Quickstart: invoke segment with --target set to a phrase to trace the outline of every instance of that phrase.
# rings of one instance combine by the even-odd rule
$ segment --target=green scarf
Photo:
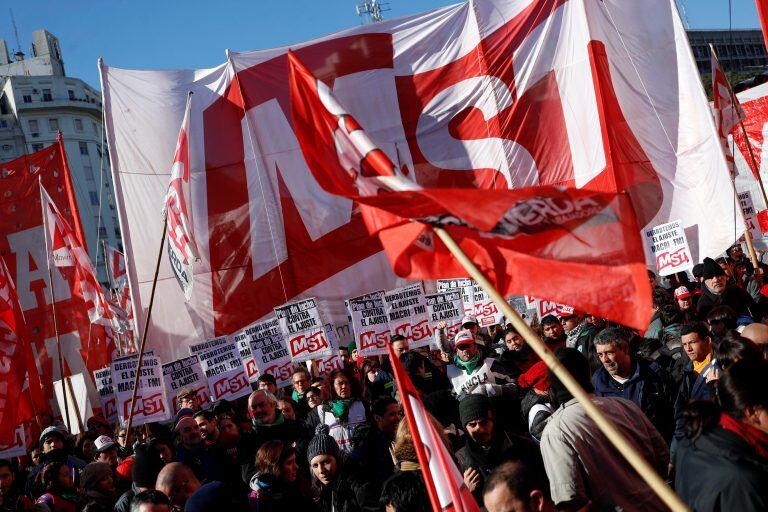
[[[348,420],[349,411],[354,399],[350,398],[344,399],[337,398],[329,402],[333,413],[342,423],[346,423]]]
[[[295,390],[293,390],[292,394],[292,398],[294,402],[299,403],[300,401],[304,401],[305,399],[306,392],[304,393],[299,393]]]
[[[479,359],[478,354],[475,354],[471,360],[467,361],[463,361],[457,356],[454,357],[454,364],[460,368],[464,369],[468,375],[472,374],[474,370],[478,367],[480,363]]]
[[[265,427],[270,427],[274,426],[281,425],[285,422],[285,418],[282,411],[278,411],[278,413],[274,422],[268,424],[260,421],[255,417],[251,420],[255,428]]]

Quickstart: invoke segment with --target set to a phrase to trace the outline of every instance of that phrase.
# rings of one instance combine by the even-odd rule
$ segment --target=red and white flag
[[[106,267],[110,284],[114,289],[121,290],[128,287],[128,282],[124,254],[108,244],[103,245],[105,249]]]
[[[401,400],[432,507],[433,512],[449,511],[458,512],[479,512],[480,508],[469,490],[464,483],[462,476],[436,429],[420,397],[419,393],[406,373],[400,361],[393,351],[391,345],[387,344],[397,388],[401,396]]]
[[[195,242],[188,203],[190,182],[190,162],[189,145],[191,93],[187,99],[187,104],[178,137],[169,186],[165,199],[164,212],[167,224],[168,252],[171,265],[187,301],[191,298],[193,283],[193,271],[192,262],[199,260],[198,252]]]
[[[448,231],[474,263],[487,275],[503,295],[531,295],[572,305],[638,329],[646,329],[651,310],[650,291],[636,216],[627,195],[550,186],[528,187],[515,190],[490,190],[447,188],[423,189],[403,175],[381,150],[372,144],[362,128],[334,97],[329,88],[312,74],[291,51],[288,57],[292,117],[301,148],[313,176],[326,191],[349,198],[359,203],[369,232],[378,235],[396,274],[411,279],[451,278],[466,275],[466,271],[429,228],[437,225]]]
[[[85,303],[90,322],[110,327],[121,332],[124,328],[120,321],[120,314],[109,300],[96,276],[96,272],[82,243],[75,234],[42,185],[40,189],[45,233],[49,253],[48,257],[51,264],[57,267],[74,267],[76,287]]]
[[[733,154],[729,148],[728,137],[731,132],[745,117],[744,111],[734,93],[712,45],[710,43],[713,96],[715,122],[718,134],[728,165],[731,176],[735,178],[736,172]]]

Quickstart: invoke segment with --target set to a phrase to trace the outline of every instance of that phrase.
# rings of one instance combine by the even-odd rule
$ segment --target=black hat
[[[584,389],[588,394],[594,391],[591,381],[589,363],[586,357],[575,348],[565,347],[561,347],[554,351],[555,357],[562,365]],[[553,396],[553,400],[557,405],[561,405],[572,399],[572,395],[550,369],[548,372],[551,383],[550,388]]]
[[[135,460],[131,470],[132,478],[137,487],[143,487],[154,488],[157,477],[164,465],[157,450],[145,444],[137,444],[134,449]]]
[[[470,394],[459,402],[459,410],[461,425],[463,426],[472,421],[482,418],[488,418],[491,407],[491,402],[489,398],[480,394]]]
[[[307,458],[309,463],[316,457],[320,455],[329,455],[339,460],[339,449],[335,439],[328,434],[329,430],[328,425],[319,425],[316,430],[316,434],[310,441],[307,448]]]
[[[696,278],[701,278],[703,275],[703,271],[704,265],[700,263],[693,266],[692,271],[691,271],[695,279]]]
[[[718,276],[726,276],[725,272],[719,264],[710,258],[705,258],[703,262],[703,271],[702,275],[705,280]]]

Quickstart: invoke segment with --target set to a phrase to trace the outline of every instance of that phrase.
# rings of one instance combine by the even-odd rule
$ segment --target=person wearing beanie
[[[80,482],[88,501],[89,510],[104,512],[111,512],[114,508],[117,496],[117,492],[114,486],[112,469],[108,463],[104,462],[93,462],[85,466],[80,476]]]
[[[63,463],[69,468],[74,478],[75,483],[77,483],[79,472],[85,467],[86,462],[71,454],[71,447],[67,441],[69,434],[65,427],[58,425],[53,425],[43,430],[39,438],[39,444],[42,454],[41,459],[41,463],[31,471],[27,479],[26,490],[28,495],[33,496],[37,496],[44,492],[41,482],[40,476],[47,464],[54,463]]]
[[[131,471],[132,484],[130,489],[126,491],[121,495],[114,508],[115,512],[130,512],[131,501],[136,494],[148,490],[154,489],[157,477],[164,465],[159,453],[156,449],[146,444],[138,444],[135,448],[133,465]]]
[[[727,285],[727,274],[718,263],[710,258],[705,258],[703,262],[702,275],[702,294],[696,305],[698,318],[706,318],[707,313],[713,308],[720,305],[727,305],[733,308],[740,316],[745,315],[752,316],[756,310],[756,305],[751,295],[744,289],[734,285]]]
[[[513,378],[508,374],[503,365],[492,358],[483,357],[479,350],[477,341],[470,330],[461,330],[455,335],[453,363],[447,366],[446,373],[451,383],[455,395],[460,400],[472,393],[479,393],[491,397],[500,397],[504,395],[508,397],[514,397],[517,393],[517,386]]]
[[[468,396],[459,403],[459,411],[461,424],[467,435],[466,445],[455,453],[458,466],[463,475],[465,484],[479,502],[481,502],[485,478],[496,466],[507,460],[523,460],[528,463],[541,463],[541,457],[538,447],[529,440],[503,430],[496,423],[490,399],[484,395],[473,394]]]
[[[580,404],[550,370],[551,394],[556,408],[543,432],[540,446],[546,472],[549,478],[552,498],[558,509],[579,509],[589,504],[596,509],[614,509],[656,511],[668,510],[655,492],[633,471],[628,471],[626,461],[588,415]],[[617,397],[597,397],[593,395],[587,358],[575,349],[563,347],[555,351],[555,357],[588,394],[592,402],[646,461],[661,475],[666,474],[669,458],[667,443],[637,405],[632,401]],[[596,475],[611,475],[611,485],[604,485]]]
[[[329,435],[329,428],[325,425],[319,425],[316,434],[309,442],[307,448],[307,456],[314,484],[319,491],[319,499],[317,503],[320,512],[355,512],[379,510],[378,501],[380,490],[375,484],[365,477],[363,469],[354,462],[346,461],[346,457],[341,453],[335,439]]]
[[[44,487],[44,492],[35,500],[35,510],[41,512],[79,512],[87,501],[84,495],[78,493],[73,476],[73,470],[62,462],[52,462],[45,465],[41,473],[41,482]]]

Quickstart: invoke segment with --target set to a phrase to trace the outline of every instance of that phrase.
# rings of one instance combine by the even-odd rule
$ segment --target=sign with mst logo
[[[388,318],[390,330],[393,336],[398,334],[407,338],[411,348],[427,346],[431,338],[431,332],[424,293],[420,282],[406,287],[385,292],[383,298],[386,313]]]
[[[290,385],[294,365],[289,351],[283,338],[277,318],[273,317],[261,322],[256,322],[248,326],[244,330],[248,340],[254,362],[260,374],[270,374],[275,377],[278,388]]]
[[[387,345],[391,337],[390,327],[383,300],[384,292],[380,291],[362,296],[351,298],[347,301],[347,305],[358,349],[358,355],[363,357],[387,354]]]
[[[666,276],[678,272],[690,270],[693,266],[693,261],[684,230],[680,221],[674,221],[645,230],[646,243],[654,257],[659,276]]]
[[[189,347],[192,353],[198,355],[202,369],[207,379],[212,401],[223,400],[234,400],[250,393],[250,387],[237,346],[225,338],[224,341],[218,339]],[[208,346],[207,350],[201,351],[199,346]]]
[[[392,162],[424,188],[520,189],[536,185],[560,185],[606,192],[628,191],[641,229],[680,219],[689,236],[693,258],[722,252],[744,226],[721,212],[732,211],[733,199],[726,164],[683,27],[671,0],[473,0],[410,16],[353,28],[309,42],[290,45],[301,62],[333,92]],[[142,231],[158,222],[157,209],[168,187],[170,168],[189,90],[193,92],[189,122],[190,219],[202,261],[195,265],[194,292],[187,304],[167,261],[163,262],[149,334],[164,360],[183,356],[189,340],[237,332],[285,302],[312,297],[331,303],[369,291],[399,287],[378,240],[368,235],[359,207],[347,198],[330,195],[319,186],[302,155],[291,116],[286,48],[250,52],[230,52],[228,61],[210,69],[180,72],[102,68],[107,135],[127,252],[133,255],[128,266],[138,325],[143,325],[151,284],[157,242]],[[540,288],[513,292],[581,306],[566,296],[547,296],[545,282]],[[344,313],[339,306],[326,321],[339,325]]]
[[[457,289],[453,289],[445,292],[431,295],[426,295],[425,299],[431,327],[434,329],[440,322],[446,322],[446,334],[451,340],[461,328],[461,321],[464,315],[464,309],[461,292]]]
[[[311,298],[275,307],[274,312],[283,336],[286,341],[290,355],[294,363],[302,362],[320,357],[329,356],[332,352],[332,348],[322,321],[320,312],[318,308],[316,299]]]
[[[207,380],[199,362],[198,356],[194,355],[168,363],[162,365],[163,374],[168,401],[171,403],[172,414],[174,415],[179,412],[180,407],[175,397],[180,390],[188,387],[196,390],[199,401],[204,408],[210,400],[210,394],[208,388]]]
[[[94,372],[94,379],[99,396],[102,409],[102,416],[110,422],[114,422],[117,418],[116,397],[113,387],[112,376],[109,366]]]

